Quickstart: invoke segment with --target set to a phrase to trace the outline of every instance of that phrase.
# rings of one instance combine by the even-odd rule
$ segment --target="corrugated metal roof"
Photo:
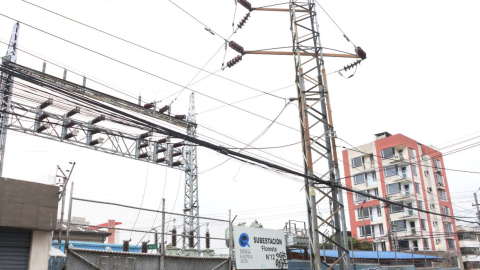
[[[358,259],[377,259],[377,251],[360,251],[355,250],[354,252],[350,251],[350,257]],[[382,259],[395,259],[395,252],[389,251],[379,251],[378,256]],[[324,256],[329,257],[338,258],[338,250],[325,250],[325,256],[323,250],[320,250],[320,256]],[[412,253],[396,252],[397,259],[402,260],[412,260]],[[413,259],[425,259],[425,255],[417,254],[413,254]],[[444,257],[441,257],[426,255],[426,259],[435,259],[439,258],[441,259]],[[301,253],[304,251],[296,250],[292,250],[292,252],[297,253]]]

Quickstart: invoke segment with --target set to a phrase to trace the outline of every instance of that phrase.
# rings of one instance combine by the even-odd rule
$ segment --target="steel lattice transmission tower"
[[[7,133],[8,127],[8,123],[10,116],[11,105],[12,91],[13,79],[11,75],[1,73],[0,90],[1,99],[0,112],[0,120],[1,124],[0,129],[0,176],[3,176],[3,171],[6,142]],[[10,57],[10,61],[15,63],[17,58],[17,52],[19,32],[19,23],[17,22],[14,26],[9,45],[7,51],[6,56]]]
[[[197,153],[197,148],[193,143],[188,142],[185,147],[185,182],[184,205],[184,215],[183,225],[184,231],[183,235],[188,235],[188,248],[196,248],[199,253],[201,249],[200,242],[200,234],[199,213],[198,180]],[[187,135],[196,139],[196,123],[195,108],[194,93],[191,93],[190,97],[188,117],[187,120],[188,124],[187,129]],[[184,236],[183,246],[185,249],[186,245],[185,236]]]
[[[299,1],[291,0],[289,6],[294,59],[295,63],[297,98],[299,111],[304,167],[304,174],[335,183],[340,185],[338,165],[335,148],[335,137],[328,97],[328,91],[324,66],[323,53],[320,40],[320,34],[317,20],[314,0]],[[343,200],[341,191],[335,187],[322,186],[311,180],[305,178],[305,187],[309,220],[310,254],[312,269],[320,270],[322,263],[319,252],[323,245],[331,242],[338,251],[338,259],[334,264],[339,264],[341,270],[348,269],[350,265],[349,256]],[[322,218],[317,212],[317,205],[326,199],[331,207],[330,217]],[[322,132],[320,136],[314,137],[310,135],[314,127]],[[328,235],[319,229],[325,226],[331,228],[332,234]],[[316,193],[321,193],[321,198],[317,200]],[[320,245],[319,235],[323,236],[323,241]],[[323,170],[322,174],[315,174],[319,170]]]

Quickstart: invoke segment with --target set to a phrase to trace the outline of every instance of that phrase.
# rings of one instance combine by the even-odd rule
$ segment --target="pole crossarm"
[[[56,88],[60,88],[65,91],[72,93],[78,94],[125,109],[157,119],[161,120],[180,127],[186,128],[188,124],[186,120],[177,119],[167,114],[157,112],[151,109],[147,109],[135,103],[124,100],[78,84],[73,83],[57,77],[20,65],[10,61],[6,58],[2,58],[2,67],[0,67],[1,71],[12,76],[17,77],[21,75],[26,76],[32,80],[37,84],[55,91]]]
[[[293,55],[293,52],[277,51],[267,51],[261,50],[259,51],[245,51],[245,54],[269,55],[291,56]],[[323,53],[323,57],[347,58],[360,58],[360,56],[351,54],[345,54],[327,53]],[[298,53],[302,56],[313,56],[313,55],[307,52],[300,52]]]

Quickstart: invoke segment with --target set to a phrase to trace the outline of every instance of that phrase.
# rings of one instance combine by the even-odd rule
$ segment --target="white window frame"
[[[352,168],[360,167],[364,165],[364,157],[362,156],[358,156],[360,157],[355,157],[351,159]],[[361,164],[356,164],[355,161],[357,159],[359,159]]]
[[[381,151],[381,158],[384,159],[390,159],[394,157],[395,157],[395,149],[392,147],[388,148],[386,148],[381,150],[380,153]],[[386,157],[385,157],[384,153],[385,152],[383,151],[388,149],[392,149],[393,151],[393,152],[392,156]]]
[[[388,177],[397,175],[399,171],[397,165],[390,165],[385,167],[384,168],[384,177]],[[393,167],[395,168],[394,172],[391,170],[389,169]],[[388,176],[387,174],[387,169],[389,172]]]
[[[448,199],[446,191],[442,190],[443,189],[438,189],[437,191],[439,195],[439,199],[443,201],[448,201]]]
[[[359,173],[361,174],[357,174],[353,176],[354,182],[355,185],[364,183],[366,182],[366,178],[365,173]],[[363,177],[363,181],[361,182],[357,182],[357,176],[361,176]]]
[[[437,159],[433,159],[434,167],[436,169],[441,169],[442,167],[441,161]]]

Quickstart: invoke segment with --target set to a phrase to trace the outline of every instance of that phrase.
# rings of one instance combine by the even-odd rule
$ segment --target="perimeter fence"
[[[99,269],[103,270],[118,269],[206,269],[211,270],[230,269],[232,249],[230,244],[226,237],[226,231],[232,228],[230,220],[204,217],[198,217],[152,209],[148,209],[114,203],[71,197],[68,217],[62,227],[65,241],[61,242],[61,247],[67,255],[66,269]]]

